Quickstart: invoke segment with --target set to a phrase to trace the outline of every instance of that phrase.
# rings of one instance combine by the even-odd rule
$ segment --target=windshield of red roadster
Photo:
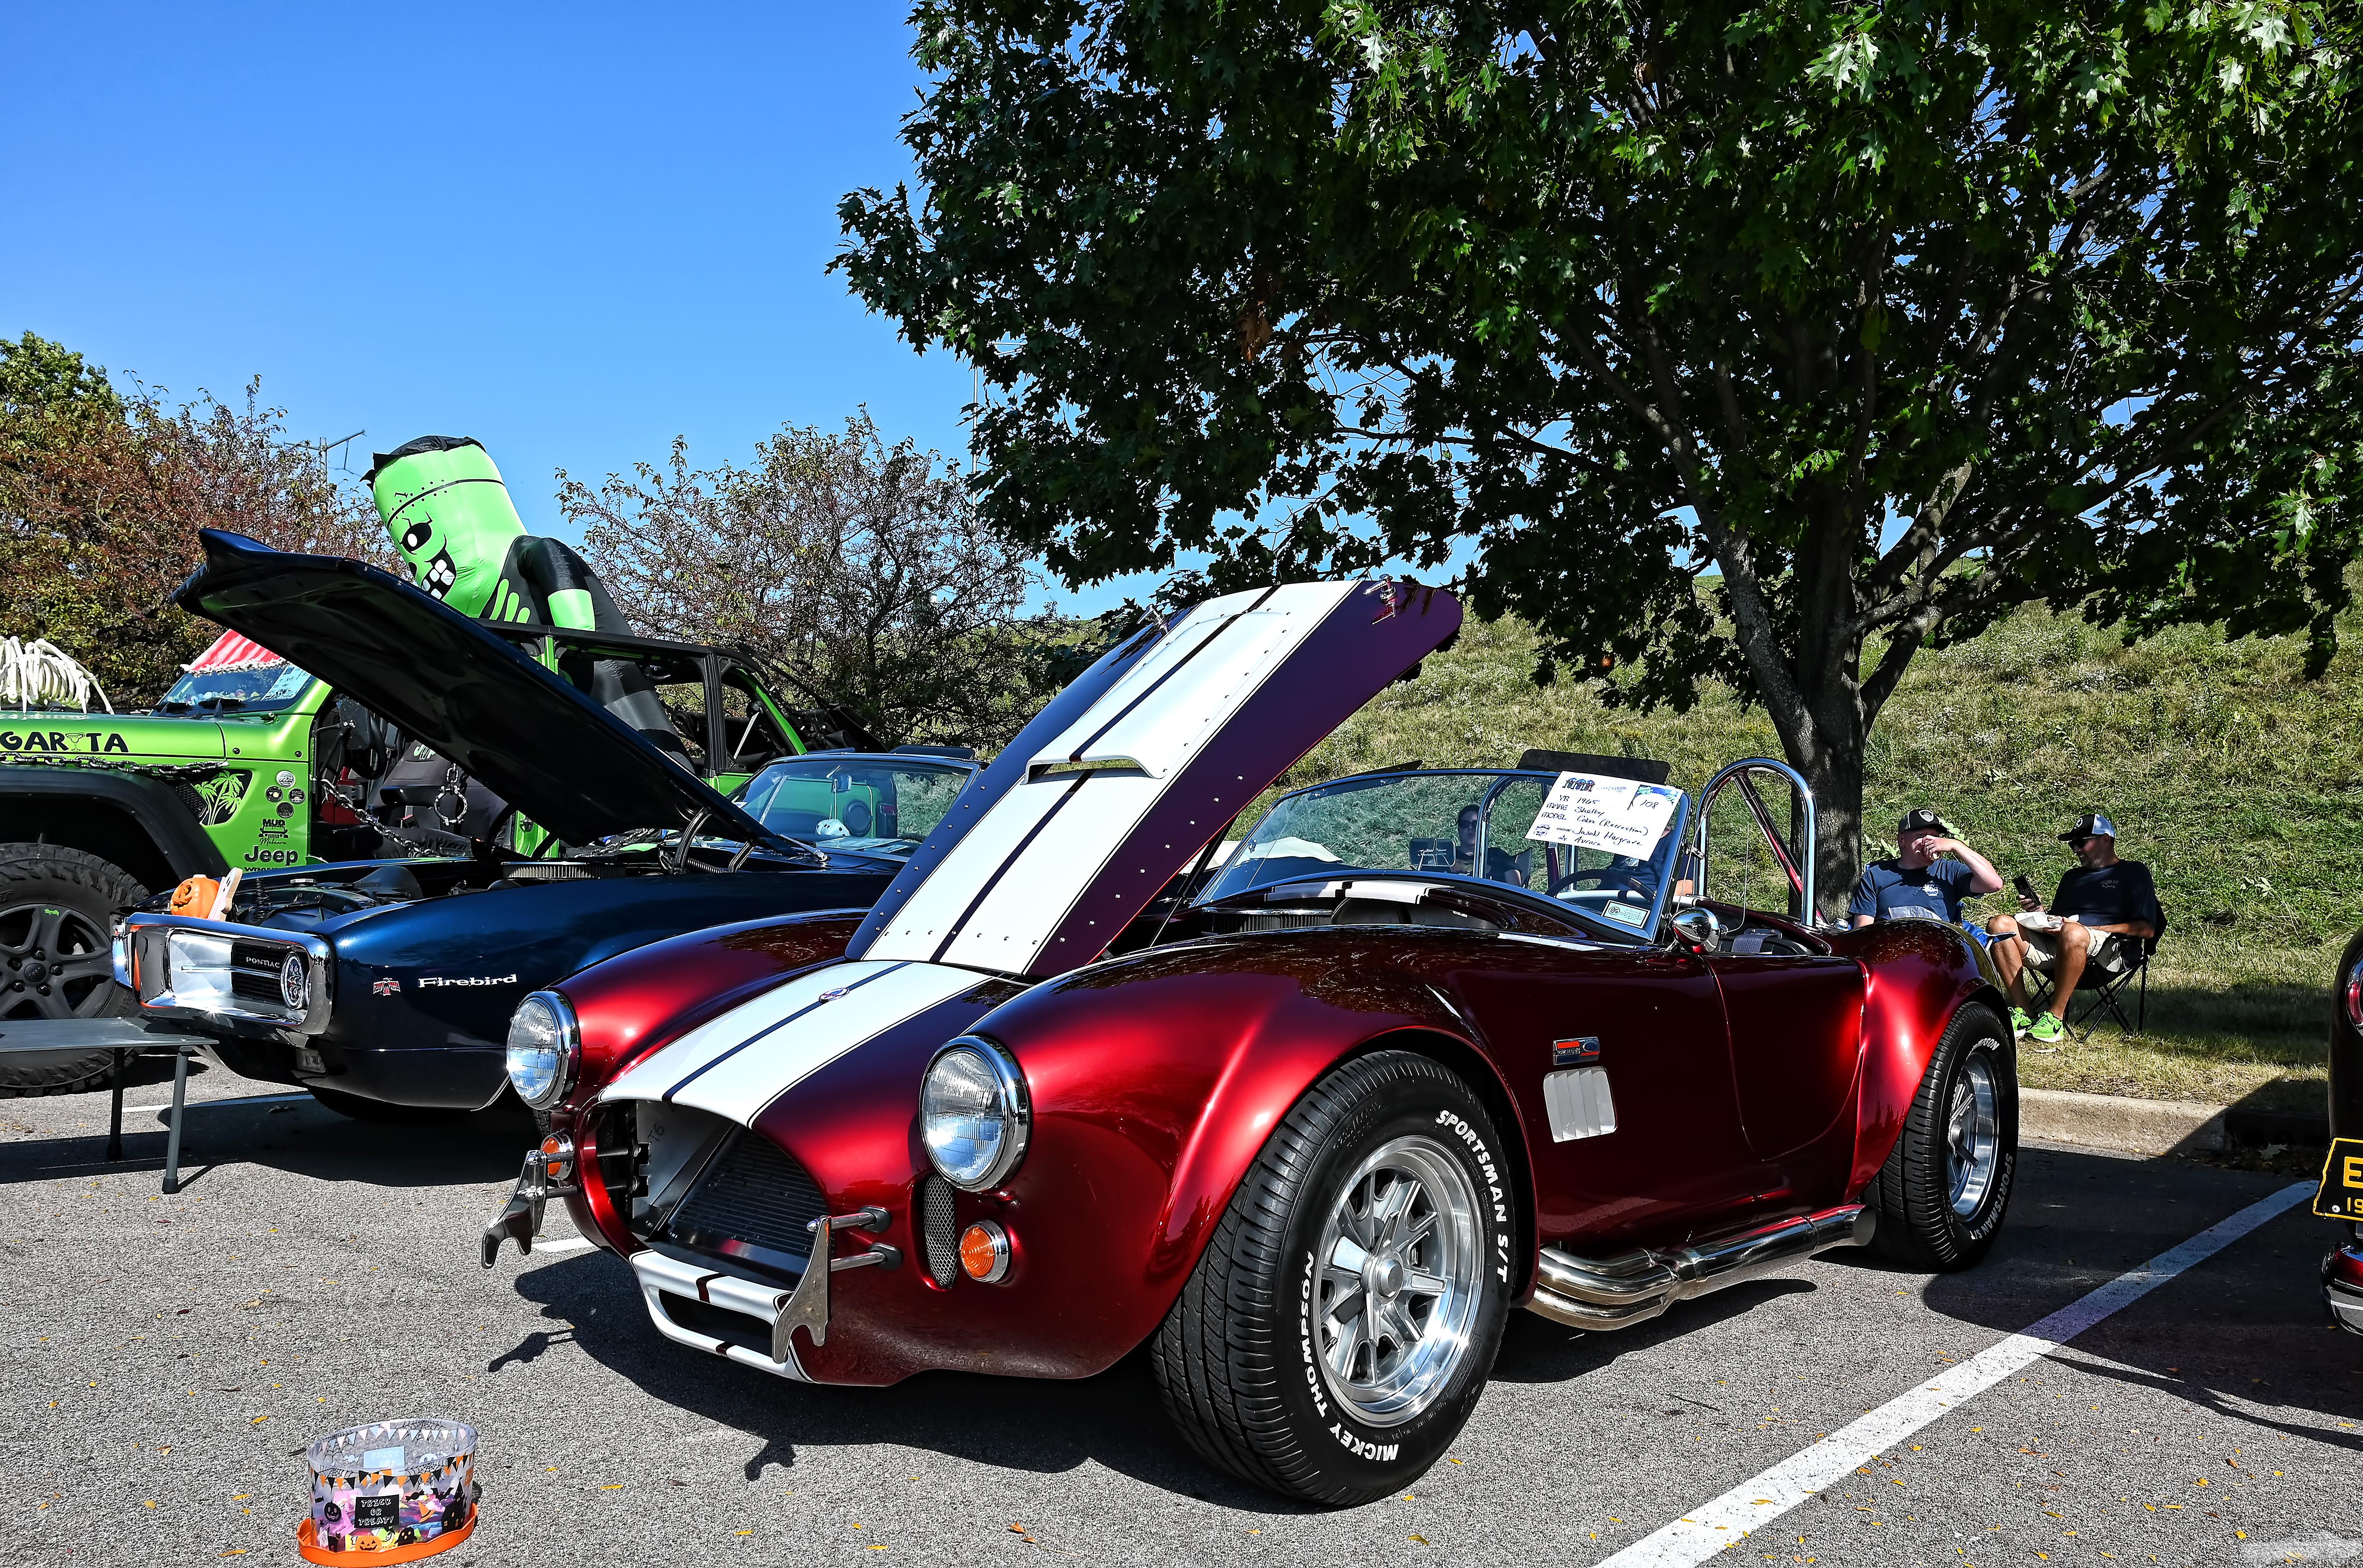
[[[1687,801],[1679,790],[1592,775],[1486,771],[1426,771],[1348,778],[1281,799],[1239,845],[1201,901],[1213,902],[1272,884],[1359,870],[1443,874],[1516,886],[1640,933],[1651,928],[1675,865]]]

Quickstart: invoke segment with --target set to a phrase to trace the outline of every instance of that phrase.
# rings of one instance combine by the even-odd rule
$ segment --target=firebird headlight
[[[548,990],[528,994],[513,1014],[506,1043],[506,1076],[521,1099],[532,1109],[548,1109],[557,1103],[572,1085],[580,1055],[580,1032],[572,1009],[561,995]]]
[[[1025,1079],[1010,1054],[993,1042],[971,1034],[950,1041],[935,1055],[923,1078],[920,1118],[923,1141],[934,1169],[953,1185],[970,1191],[983,1191],[1003,1183],[1024,1157],[1030,1132],[1030,1102]]]

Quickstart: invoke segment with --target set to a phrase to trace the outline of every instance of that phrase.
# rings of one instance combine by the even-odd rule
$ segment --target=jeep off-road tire
[[[0,1021],[20,1022],[47,1018],[94,1018],[128,1015],[137,1010],[132,997],[112,978],[110,933],[116,912],[146,898],[148,890],[120,867],[90,853],[52,844],[0,843]],[[0,1055],[0,1099],[84,1091],[104,1085],[114,1068],[114,1053],[103,1050]]]
[[[1505,1147],[1483,1104],[1459,1077],[1426,1056],[1392,1050],[1354,1059],[1315,1083],[1270,1138],[1233,1198],[1153,1342],[1154,1365],[1169,1413],[1191,1447],[1214,1464],[1254,1484],[1316,1503],[1348,1507],[1393,1494],[1431,1468],[1463,1427],[1487,1379],[1503,1332],[1514,1225]]]
[[[1947,1272],[1972,1266],[1991,1249],[2002,1227],[2013,1190],[2018,1154],[2019,1113],[2015,1050],[2012,1031],[1990,1008],[1975,1002],[1958,1010],[1932,1056],[1896,1143],[1867,1195],[1880,1215],[1873,1247],[1889,1260],[1916,1271]]]

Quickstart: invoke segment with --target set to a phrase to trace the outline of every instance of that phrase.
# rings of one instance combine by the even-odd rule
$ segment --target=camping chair
[[[2076,995],[2083,1001],[2072,999],[2063,1023],[2080,1038],[2080,1025],[2089,1024],[2096,1013],[2104,1012],[2126,1033],[2141,1033],[2146,1023],[2147,979],[2148,966],[2166,927],[2162,910],[2154,926],[2158,935],[2129,939],[2116,945],[2122,957],[2118,967],[2111,968],[2088,961]],[[2053,977],[2028,964],[2024,972],[2032,1010],[2042,1010],[2055,990]],[[2123,993],[2129,986],[2136,988],[2136,1011],[2131,1021],[2123,1010]]]

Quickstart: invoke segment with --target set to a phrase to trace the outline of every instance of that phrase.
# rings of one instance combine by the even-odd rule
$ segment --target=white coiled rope
[[[68,655],[44,638],[26,643],[12,636],[0,640],[0,708],[49,709],[70,707],[87,712],[94,693],[107,712],[114,711],[96,678]]]

